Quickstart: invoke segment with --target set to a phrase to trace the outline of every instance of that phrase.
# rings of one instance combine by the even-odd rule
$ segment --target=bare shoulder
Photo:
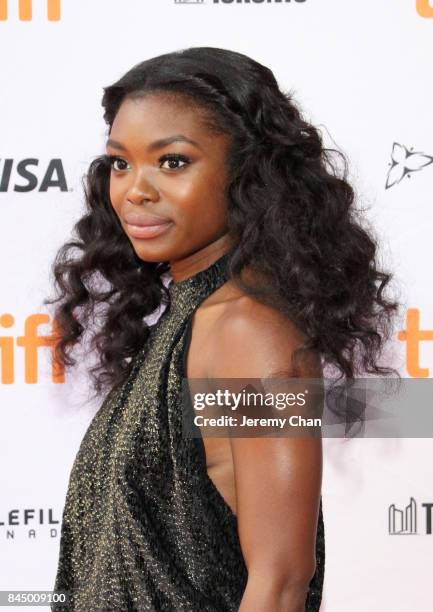
[[[218,315],[214,318],[211,331],[212,359],[208,366],[209,378],[240,377],[272,377],[279,373],[289,376],[296,373],[290,371],[290,363],[293,352],[306,341],[306,336],[287,316],[277,309],[241,292],[238,288],[227,286],[226,297],[219,302]],[[321,377],[320,359],[318,354],[310,352],[303,357],[301,369],[297,374],[307,377]]]

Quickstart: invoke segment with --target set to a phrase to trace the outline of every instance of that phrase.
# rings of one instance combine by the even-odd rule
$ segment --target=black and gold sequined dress
[[[207,474],[203,439],[182,436],[181,380],[186,376],[185,359],[191,335],[191,317],[200,303],[227,280],[228,252],[206,269],[189,278],[169,285],[170,303],[160,318],[152,327],[145,348],[138,354],[131,374],[122,387],[109,394],[91,422],[81,444],[72,468],[62,520],[59,561],[54,589],[70,593],[70,604],[52,604],[51,610],[60,611],[226,612],[238,610],[247,581],[247,571],[242,554],[237,529],[237,518]],[[317,536],[317,570],[310,584],[306,612],[319,611],[324,573],[324,534],[321,503]]]

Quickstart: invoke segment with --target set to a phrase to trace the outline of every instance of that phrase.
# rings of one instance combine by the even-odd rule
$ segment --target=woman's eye
[[[117,157],[111,157],[110,160],[110,164],[112,169],[116,171],[124,171],[128,169],[129,168],[129,164],[124,159]]]
[[[160,158],[161,167],[165,167],[166,169],[175,170],[183,169],[185,167],[192,161],[185,156],[178,154],[168,154]]]
[[[187,166],[191,161],[188,157],[178,154],[167,154],[159,159],[160,167],[171,170],[180,170]],[[111,169],[116,172],[123,172],[129,170],[130,166],[126,160],[120,157],[114,156],[109,156],[108,158]]]

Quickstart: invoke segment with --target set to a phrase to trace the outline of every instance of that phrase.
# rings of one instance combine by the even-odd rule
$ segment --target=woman
[[[131,610],[277,612],[318,611],[321,603],[325,553],[321,494],[322,450],[320,437],[189,437],[182,435],[181,385],[183,376],[210,381],[220,378],[321,377],[324,363],[350,378],[359,372],[388,373],[392,371],[376,363],[396,306],[382,295],[390,277],[376,267],[376,243],[355,217],[353,188],[338,176],[315,128],[303,120],[290,95],[280,91],[271,70],[241,54],[217,48],[192,48],[145,60],[104,91],[103,105],[109,129],[106,154],[91,162],[86,185],[87,213],[76,225],[77,238],[60,249],[54,270],[58,288],[56,316],[60,331],[56,358],[73,366],[72,349],[89,329],[100,360],[92,370],[96,392],[110,391],[86,432],[72,470],[63,518],[56,590],[70,592],[69,610]],[[162,305],[166,310],[152,326],[147,319]]]

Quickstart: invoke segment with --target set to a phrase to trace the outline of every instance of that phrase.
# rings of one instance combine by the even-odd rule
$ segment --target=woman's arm
[[[239,612],[303,612],[309,583],[315,572],[315,546],[321,479],[321,451],[320,438],[232,438],[235,475],[239,532],[242,549],[248,570],[248,582]]]
[[[231,437],[236,491],[238,526],[242,550],[248,570],[248,583],[238,612],[303,612],[309,583],[315,572],[315,547],[322,474],[322,441],[320,437],[253,437],[247,438]],[[272,378],[276,372],[287,372],[286,379],[294,375],[289,369],[291,354],[304,338],[291,322],[274,310],[243,297],[229,308],[219,323],[218,339],[215,344],[209,378]],[[296,376],[303,378],[322,378],[320,359],[310,354],[302,362]]]

